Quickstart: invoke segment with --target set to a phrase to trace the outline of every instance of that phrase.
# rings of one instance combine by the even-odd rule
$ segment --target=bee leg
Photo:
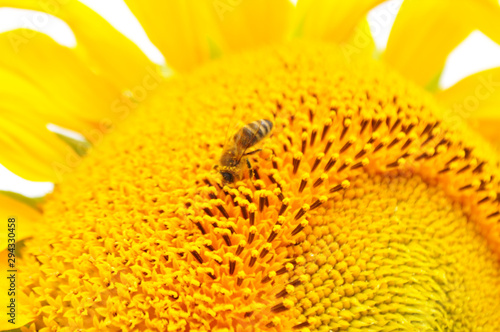
[[[258,152],[262,151],[262,149],[256,149],[256,150],[249,152],[246,153],[242,156],[246,156],[254,154]]]
[[[252,179],[253,181],[254,176],[254,172],[250,162],[247,158],[246,161],[246,163],[249,170],[249,175],[251,180]]]

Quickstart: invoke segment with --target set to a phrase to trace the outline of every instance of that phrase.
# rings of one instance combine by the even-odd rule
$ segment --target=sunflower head
[[[453,132],[442,126],[434,111],[436,103],[427,95],[392,72],[367,60],[347,64],[338,48],[326,44],[302,42],[255,52],[215,63],[193,74],[168,80],[155,98],[143,105],[131,121],[124,123],[86,158],[84,164],[59,187],[44,206],[44,228],[36,238],[27,242],[22,264],[23,296],[37,317],[32,326],[42,327],[71,326],[83,329],[256,330],[287,331],[291,329],[341,330],[350,327],[374,325],[380,330],[399,328],[406,322],[426,330],[442,326],[473,326],[479,317],[495,323],[500,289],[497,258],[491,253],[475,260],[475,269],[466,269],[477,252],[488,253],[488,241],[481,236],[496,205],[491,172],[496,171]],[[261,118],[275,116],[273,132],[260,142],[262,151],[249,156],[255,177],[247,173],[229,187],[211,169],[215,163],[225,164],[223,142],[236,108]],[[495,248],[498,238],[489,238],[491,248]],[[221,172],[233,172],[236,166],[227,166]],[[485,305],[464,307],[464,303],[480,303]],[[466,214],[476,210],[468,224]],[[235,83],[244,80],[244,87]]]

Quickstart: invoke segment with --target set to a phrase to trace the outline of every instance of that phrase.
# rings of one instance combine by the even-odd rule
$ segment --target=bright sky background
[[[500,66],[500,47],[479,31],[475,31],[460,45],[456,49],[449,57],[440,82],[440,86],[445,88],[452,85],[461,79],[475,72],[495,67]],[[103,16],[120,31],[137,44],[154,62],[163,63],[164,59],[160,53],[149,40],[138,22],[128,9],[122,0],[80,0]],[[63,22],[53,17],[35,12],[5,8],[0,8],[0,32],[6,31],[21,27],[42,31],[50,35],[58,42],[67,46],[75,46],[75,39],[69,27]],[[377,46],[381,51],[385,48],[394,19],[402,0],[391,0],[374,9],[368,16],[368,20],[373,31],[379,31],[373,36]],[[0,190],[6,190],[18,192],[26,196],[35,197],[43,195],[51,191],[53,187],[52,183],[34,182],[27,181],[16,176],[0,165]]]

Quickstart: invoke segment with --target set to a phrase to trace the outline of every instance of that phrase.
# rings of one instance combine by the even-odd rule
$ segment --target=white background
[[[479,31],[475,31],[449,55],[440,83],[441,88],[449,87],[461,79],[475,72],[495,67],[500,66],[500,47]],[[80,0],[103,16],[120,31],[136,43],[155,63],[164,63],[164,59],[160,53],[149,40],[138,22],[125,5],[122,0]],[[6,8],[0,8],[0,32],[6,31],[21,27],[42,31],[52,36],[57,42],[70,47],[75,45],[75,39],[69,27],[63,22],[53,17],[44,15],[45,19],[35,12]],[[368,17],[369,25],[378,28],[378,33],[373,35],[378,49],[383,50],[387,42],[390,31],[397,11],[392,10],[400,5],[401,0],[391,0],[371,11]],[[34,197],[41,196],[51,191],[53,187],[52,183],[42,182],[30,182],[16,176],[0,165],[0,190],[5,190],[18,192],[26,196]]]

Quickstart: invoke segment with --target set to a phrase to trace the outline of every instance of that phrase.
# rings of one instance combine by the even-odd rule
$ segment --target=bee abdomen
[[[237,133],[235,137],[235,141],[240,141],[244,147],[248,148],[254,145],[264,138],[268,133],[272,130],[273,124],[272,122],[266,119],[262,119],[253,122],[246,125]]]

